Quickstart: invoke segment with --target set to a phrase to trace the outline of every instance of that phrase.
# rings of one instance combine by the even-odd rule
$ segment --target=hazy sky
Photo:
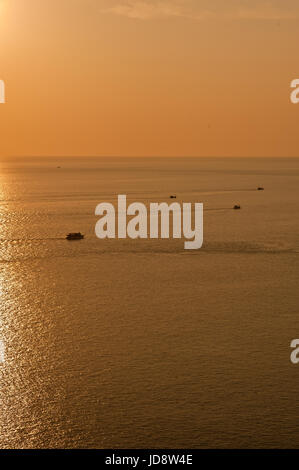
[[[7,104],[0,105],[0,155],[140,155],[299,156],[299,105],[290,104],[290,81],[299,77],[299,0],[0,0],[0,79],[5,80]]]

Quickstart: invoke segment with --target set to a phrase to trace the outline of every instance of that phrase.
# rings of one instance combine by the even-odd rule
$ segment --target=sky
[[[0,104],[0,156],[82,156],[86,155],[119,156],[299,156],[299,106],[290,102],[290,82],[299,76],[299,0],[0,0],[0,77],[6,84],[6,104]]]

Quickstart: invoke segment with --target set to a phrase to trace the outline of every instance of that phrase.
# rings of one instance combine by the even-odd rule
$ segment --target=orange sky
[[[0,77],[6,84],[6,104],[0,104],[0,155],[100,155],[163,156],[177,155],[202,156],[299,156],[299,105],[290,104],[290,82],[299,76],[299,0],[26,0],[0,0]]]

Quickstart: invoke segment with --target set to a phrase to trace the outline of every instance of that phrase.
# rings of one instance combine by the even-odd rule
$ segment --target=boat
[[[177,196],[175,195],[170,195],[170,199],[176,199]]]
[[[259,191],[263,191],[265,189],[262,187],[258,187],[257,190]]]
[[[233,209],[236,210],[242,209],[241,208],[241,206],[239,205],[234,205]]]
[[[84,238],[84,235],[79,232],[77,233],[69,233],[66,237],[67,240],[79,240]]]

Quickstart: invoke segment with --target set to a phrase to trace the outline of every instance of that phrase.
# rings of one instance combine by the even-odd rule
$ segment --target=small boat
[[[241,208],[241,206],[239,205],[234,205],[233,209],[236,210],[242,209]]]
[[[77,233],[69,233],[66,237],[67,240],[79,240],[84,238],[84,235],[79,232]]]
[[[175,195],[170,195],[170,199],[176,199],[177,196]]]
[[[259,191],[263,191],[265,189],[262,187],[258,187],[257,190]]]

